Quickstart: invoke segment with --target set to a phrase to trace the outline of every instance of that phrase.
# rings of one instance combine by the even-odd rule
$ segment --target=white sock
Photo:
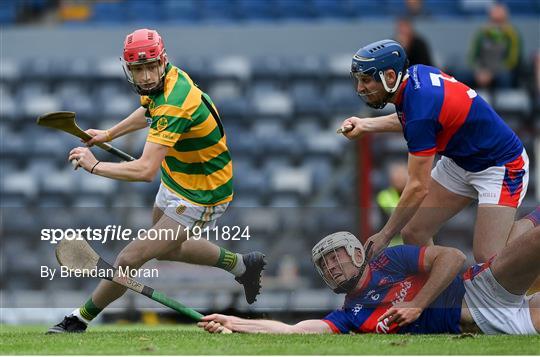
[[[237,261],[235,265],[231,271],[229,272],[231,273],[236,277],[238,277],[244,274],[246,270],[246,267],[243,261],[243,258],[241,254],[237,253],[236,252],[237,260]]]
[[[90,321],[84,318],[80,313],[80,308],[76,308],[72,313],[72,315],[76,316],[80,321],[88,325],[90,322]]]

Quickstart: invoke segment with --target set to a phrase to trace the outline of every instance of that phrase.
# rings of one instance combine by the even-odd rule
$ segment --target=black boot
[[[251,304],[256,301],[256,298],[260,291],[261,287],[261,275],[265,265],[266,265],[265,255],[259,252],[252,252],[247,254],[242,255],[243,261],[246,267],[246,270],[242,276],[235,278],[238,282],[244,286],[245,296],[248,303]]]
[[[82,333],[86,331],[87,325],[83,322],[73,315],[69,315],[64,317],[63,321],[55,325],[48,330],[46,334],[63,333]]]

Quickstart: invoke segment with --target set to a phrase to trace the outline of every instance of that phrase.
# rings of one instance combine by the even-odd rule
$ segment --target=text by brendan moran
[[[153,278],[158,277],[159,273],[157,268],[150,268],[132,269],[128,267],[118,267],[117,269],[107,268],[100,268],[96,267],[87,269],[70,269],[65,266],[61,266],[60,269],[55,268],[51,268],[47,266],[40,266],[40,274],[41,278],[45,278],[52,280],[56,277],[65,278],[94,277],[112,280],[115,276],[137,278]]]

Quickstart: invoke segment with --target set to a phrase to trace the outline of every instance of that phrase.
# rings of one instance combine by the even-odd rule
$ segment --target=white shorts
[[[529,175],[529,160],[526,152],[524,149],[522,154],[514,160],[502,166],[493,166],[479,172],[469,172],[458,166],[452,159],[443,156],[437,163],[431,174],[432,178],[448,190],[459,195],[468,197],[479,200],[479,204],[493,204],[517,208],[521,203],[527,191]]]
[[[174,193],[165,186],[161,184],[155,200],[155,205],[164,211],[164,214],[186,227],[192,230],[195,226],[199,226],[201,229],[206,228],[211,229],[215,227],[217,220],[226,210],[229,204],[229,202],[214,206],[203,206],[192,203],[182,198]]]
[[[497,282],[493,275],[488,263],[470,268],[464,275],[464,283],[466,292],[464,297],[472,316],[478,327],[486,334],[534,335],[539,334],[534,327],[531,316],[529,306],[529,299],[523,295],[515,295],[509,292]],[[475,272],[473,268],[480,268]]]

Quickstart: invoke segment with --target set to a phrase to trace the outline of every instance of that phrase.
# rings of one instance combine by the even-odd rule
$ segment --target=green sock
[[[214,265],[217,267],[223,269],[227,271],[231,271],[236,266],[238,261],[238,257],[236,253],[231,252],[228,250],[221,247],[220,248],[220,255],[216,264]]]
[[[93,302],[91,297],[79,310],[80,313],[83,318],[89,321],[90,321],[96,317],[103,309],[98,308]]]

